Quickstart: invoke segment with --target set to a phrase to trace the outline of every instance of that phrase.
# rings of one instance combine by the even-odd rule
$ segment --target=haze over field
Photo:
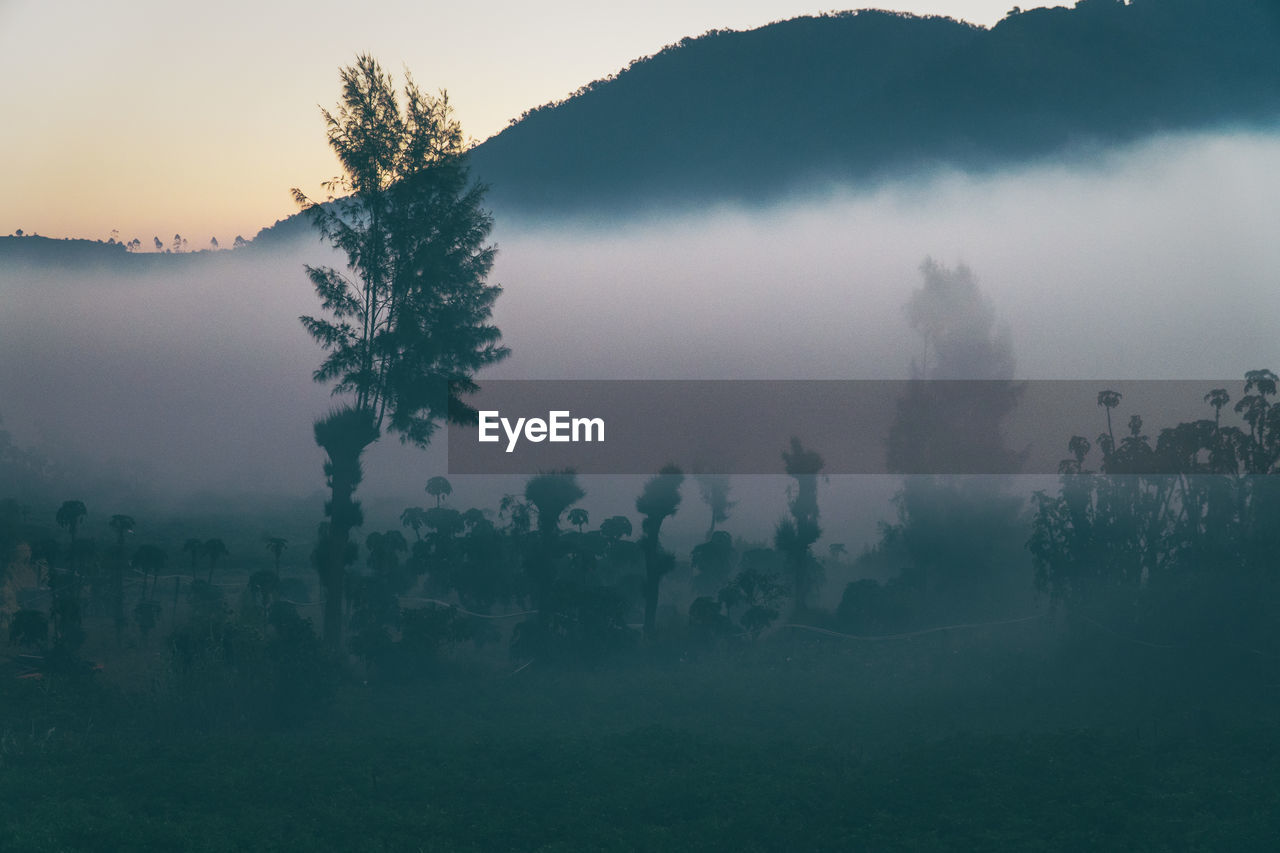
[[[1233,379],[1245,369],[1280,363],[1271,321],[1280,311],[1280,292],[1273,286],[1280,255],[1273,224],[1280,216],[1280,136],[1221,132],[1161,137],[1106,153],[1090,152],[978,176],[937,170],[861,192],[846,188],[770,206],[731,206],[596,226],[568,220],[534,221],[496,211],[499,258],[492,278],[504,286],[494,317],[514,355],[483,378],[590,378],[905,378],[920,345],[903,312],[927,255],[948,266],[968,264],[1010,331],[1020,379]],[[305,238],[274,248],[160,259],[142,272],[87,272],[83,269],[0,269],[0,361],[24,369],[0,371],[0,415],[16,438],[79,470],[143,484],[163,495],[200,493],[314,494],[322,456],[310,437],[311,419],[333,405],[325,388],[309,381],[321,353],[296,320],[316,306],[301,266],[329,256],[320,242]],[[397,506],[415,502],[427,477],[445,470],[443,438],[424,455],[386,439],[370,449],[364,493]],[[874,522],[861,503],[836,499],[828,530],[874,532]],[[766,523],[776,517],[783,499],[775,495],[755,510]],[[1063,426],[1058,441],[1099,426],[1087,421]],[[630,499],[624,486],[615,502],[622,513]]]
[[[449,7],[394,1],[177,7],[148,0],[77,10],[0,0],[0,65],[11,62],[0,155],[15,174],[0,201],[0,850],[778,850],[1254,849],[1279,836],[1280,578],[1280,4],[1275,0],[1076,0],[1072,7],[998,10],[985,0],[903,0],[911,11],[820,12],[754,0],[616,7],[564,2]],[[461,424],[468,405],[526,425],[513,454]],[[597,419],[591,443],[541,442],[527,419]]]

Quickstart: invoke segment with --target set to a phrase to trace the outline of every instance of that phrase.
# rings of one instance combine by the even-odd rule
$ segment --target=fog
[[[496,211],[498,259],[492,280],[504,285],[494,316],[513,355],[483,378],[905,378],[920,345],[903,312],[926,258],[969,267],[1009,330],[1019,378],[1235,380],[1247,369],[1280,366],[1274,325],[1280,306],[1274,271],[1280,267],[1280,134],[1218,134],[1161,138],[1112,152],[1079,151],[1053,162],[977,176],[939,170],[865,190],[835,189],[762,209],[722,207],[607,224],[513,219]],[[318,241],[275,252],[254,248],[159,264],[133,275],[0,268],[0,416],[19,444],[35,447],[92,483],[140,484],[153,495],[310,495],[320,491],[322,455],[311,438],[311,423],[334,402],[309,377],[322,355],[296,319],[319,308],[301,266],[333,258]],[[363,495],[394,508],[425,503],[425,479],[446,469],[443,446],[422,453],[385,436],[368,454]],[[891,510],[881,500],[895,488],[893,478],[847,482],[842,477],[823,487],[825,541],[859,541]],[[609,485],[586,478],[593,519],[630,511],[640,481]],[[772,522],[784,511],[783,477],[739,508],[741,519]],[[455,502],[491,506],[521,481],[455,482]],[[672,536],[705,531],[707,515],[691,482]],[[1099,429],[1098,412],[1088,411],[1061,436]],[[858,510],[853,493],[875,493],[879,515]]]

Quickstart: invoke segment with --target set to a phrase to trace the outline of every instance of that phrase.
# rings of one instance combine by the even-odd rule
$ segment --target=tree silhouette
[[[124,537],[135,530],[136,522],[130,515],[116,514],[109,519],[108,525],[116,534],[116,549],[111,561],[112,599],[114,618],[118,644],[122,642],[125,623],[123,580],[125,561]]]
[[[518,495],[506,494],[499,502],[499,519],[507,518],[510,531],[514,536],[521,536],[530,530],[532,522],[531,511],[529,503],[523,500]]]
[[[224,542],[219,538],[212,538],[205,541],[203,548],[203,555],[209,560],[209,569],[207,579],[207,583],[211,586],[213,582],[213,577],[217,561],[224,557],[229,556],[229,552]]]
[[[569,511],[568,518],[569,523],[577,527],[580,534],[589,520],[589,515],[587,510],[583,508],[575,508]]]
[[[439,507],[443,499],[452,493],[452,486],[448,479],[442,476],[434,476],[428,480],[425,490],[428,494],[436,498],[436,506]]]
[[[1213,407],[1215,412],[1214,426],[1216,430],[1220,428],[1220,421],[1221,409],[1230,402],[1230,396],[1226,389],[1219,388],[1212,390],[1204,396],[1204,401]]]
[[[558,522],[562,514],[585,495],[572,470],[538,474],[526,483],[525,499],[536,508],[538,536],[525,559],[538,597],[539,620],[545,630],[556,573],[556,562],[560,555]]]
[[[645,600],[644,631],[646,638],[653,639],[656,635],[656,615],[661,580],[674,566],[674,556],[662,549],[660,543],[660,531],[664,520],[677,512],[681,501],[680,488],[685,478],[681,469],[673,465],[667,465],[655,476],[648,480],[636,502],[636,509],[642,516],[642,534],[640,542],[645,564],[644,596]]]
[[[261,610],[263,625],[267,623],[271,605],[279,595],[280,587],[280,580],[277,572],[265,570],[260,570],[253,573],[250,577],[247,589],[250,596]]]
[[[633,531],[632,523],[627,516],[612,516],[601,523],[600,531],[607,541],[615,542],[631,535]]]
[[[204,541],[197,538],[188,538],[184,543],[181,549],[183,553],[188,554],[191,562],[191,567],[193,580],[199,559],[204,556]]]
[[[55,520],[58,526],[68,530],[73,547],[79,525],[87,516],[87,509],[84,503],[78,500],[69,500],[62,503],[55,515]]]
[[[730,479],[728,475],[716,474],[695,474],[702,499],[708,506],[711,512],[711,518],[706,537],[709,541],[715,532],[717,525],[729,519],[729,513],[737,503],[729,499],[730,489]]]
[[[776,576],[748,566],[738,573],[730,584],[723,588],[718,595],[719,602],[724,605],[727,615],[731,618],[735,609],[742,609],[737,622],[745,634],[754,640],[780,616],[779,606],[787,591],[783,585],[777,582]]]
[[[274,561],[274,571],[279,575],[281,557],[287,547],[288,543],[287,539],[280,537],[266,537],[265,542],[266,550],[272,554]]]
[[[156,545],[148,545],[139,546],[132,559],[132,567],[142,573],[142,594],[133,611],[135,619],[143,638],[144,644],[148,641],[150,633],[157,623],[161,605],[148,594],[148,576],[152,578],[153,588],[160,570],[164,567],[166,560],[166,553]]]
[[[1009,332],[997,319],[995,308],[966,266],[948,269],[927,258],[921,268],[925,283],[913,293],[906,306],[907,319],[922,339],[922,355],[910,365],[913,380],[899,403],[888,435],[886,464],[891,472],[908,475],[895,499],[899,522],[883,526],[879,543],[858,560],[891,565],[900,578],[891,597],[921,618],[991,607],[992,578],[999,572],[1011,572],[1020,551],[1010,557],[996,550],[1007,546],[1011,551],[1019,538],[1018,500],[1004,495],[1005,483],[999,479],[963,476],[970,474],[1009,474],[1018,472],[1025,454],[1008,448],[1003,430],[1021,395],[1021,384],[1013,381],[1015,364]],[[796,531],[780,531],[797,549]],[[807,593],[802,586],[795,590],[799,597]]]
[[[1009,331],[997,321],[994,305],[981,291],[972,272],[962,265],[950,270],[927,258],[920,268],[925,283],[913,292],[905,307],[912,328],[920,335],[923,345],[920,360],[913,360],[907,394],[900,400],[888,438],[887,464],[890,471],[907,474],[1012,473],[1020,466],[1020,456],[1005,447],[1001,433],[1002,424],[1015,407],[1021,388],[1013,382],[1014,362]]]
[[[497,249],[486,244],[493,220],[480,206],[485,188],[470,184],[462,132],[444,95],[429,97],[409,79],[399,99],[391,79],[372,58],[364,54],[342,72],[342,98],[335,111],[323,110],[329,144],[342,165],[343,175],[327,183],[328,203],[316,203],[295,188],[294,198],[311,217],[323,237],[346,255],[349,275],[327,266],[305,267],[329,318],[305,316],[300,321],[328,354],[313,376],[317,382],[333,383],[335,395],[348,395],[345,405],[316,423],[315,439],[329,457],[324,468],[332,494],[327,506],[331,542],[321,574],[327,588],[324,639],[333,649],[340,647],[343,580],[348,536],[363,518],[352,496],[361,478],[360,457],[387,426],[405,441],[426,447],[440,420],[469,421],[475,414],[459,397],[475,390],[474,371],[507,357],[497,328],[488,323],[500,287],[485,283]]]
[[[402,525],[410,528],[414,533],[417,540],[421,541],[421,536],[420,532],[422,528],[426,523],[426,510],[420,507],[408,507],[401,513],[400,520]]]
[[[131,516],[120,514],[115,514],[108,520],[108,525],[116,535],[117,539],[116,543],[119,548],[123,549],[125,536],[134,531],[136,524],[135,520]]]
[[[734,551],[730,535],[725,531],[715,531],[707,541],[694,547],[691,554],[692,567],[697,573],[695,580],[696,591],[704,595],[714,595],[729,581]]]
[[[136,551],[132,559],[132,567],[143,574],[142,598],[146,599],[148,595],[147,580],[149,576],[154,578],[165,565],[167,556],[163,549],[151,544],[141,545]]]
[[[805,449],[798,438],[792,437],[789,449],[782,454],[786,472],[796,480],[796,490],[789,504],[792,518],[780,521],[775,531],[775,547],[786,556],[793,583],[796,606],[805,608],[819,567],[810,550],[821,534],[817,496],[817,476],[825,463],[817,452]]]
[[[391,573],[399,568],[399,555],[408,552],[408,544],[400,532],[395,529],[384,533],[376,532],[370,533],[366,538],[366,547],[369,567],[374,573],[383,574]]]
[[[1111,411],[1117,407],[1123,395],[1113,390],[1108,389],[1098,393],[1097,398],[1097,405],[1105,408],[1107,424],[1107,441],[1102,443],[1107,447],[1112,448],[1116,446],[1113,429],[1111,415]]]

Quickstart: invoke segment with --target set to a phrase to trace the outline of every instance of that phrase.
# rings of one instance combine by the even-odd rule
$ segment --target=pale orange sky
[[[318,105],[332,106],[338,95],[338,69],[368,51],[397,75],[407,67],[425,89],[446,88],[467,134],[479,140],[493,134],[526,109],[553,100],[686,36],[717,28],[743,29],[831,8],[795,0],[714,0],[611,5],[573,0],[539,4],[480,2],[436,8],[419,0],[374,0],[356,17],[354,4],[320,0],[269,2],[237,0],[200,7],[146,0],[112,4],[0,0],[0,64],[6,85],[0,91],[0,158],[9,167],[0,202],[0,231],[105,239],[117,228],[122,239],[185,236],[193,248],[205,248],[213,235],[224,245],[294,212],[290,187],[318,194],[320,182],[338,171],[324,140]],[[921,14],[944,14],[987,26],[1000,19],[1012,5],[1008,0],[899,0],[884,5]]]

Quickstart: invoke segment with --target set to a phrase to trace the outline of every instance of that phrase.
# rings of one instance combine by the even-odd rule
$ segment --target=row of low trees
[[[519,625],[513,638],[513,651],[524,657],[592,656],[629,645],[636,639],[632,619],[651,642],[657,637],[662,582],[677,567],[677,556],[662,544],[662,524],[680,510],[684,476],[678,468],[667,467],[646,482],[635,502],[639,528],[626,516],[607,517],[592,531],[589,511],[578,504],[586,495],[572,470],[532,476],[522,494],[505,496],[496,515],[474,508],[462,512],[444,504],[451,488],[446,478],[432,478],[426,491],[438,499],[432,508],[409,507],[401,515],[402,527],[411,531],[412,542],[400,530],[374,531],[364,539],[364,569],[357,566],[358,549],[349,543],[344,566],[345,606],[330,608],[352,633],[350,648],[371,663],[395,653],[406,623],[422,620],[419,608],[402,606],[414,593],[456,600],[463,608],[453,614],[452,628],[464,625],[457,612],[491,614],[495,608],[531,607],[529,618]],[[779,607],[791,588],[807,584],[811,590],[819,573],[809,542],[795,537],[796,522],[813,524],[817,514],[816,488],[805,479],[815,477],[822,461],[796,441],[783,458],[806,461],[794,474],[802,485],[792,502],[792,516],[779,522],[773,548],[754,547],[741,554],[727,532],[713,529],[691,555],[692,586],[703,594],[690,614],[703,634],[757,635],[781,614]],[[721,476],[705,494],[717,524],[728,518],[729,480]],[[322,526],[313,561],[320,572],[327,571],[327,532]]]
[[[131,615],[145,645],[163,610],[159,581],[169,559],[165,549],[151,542],[130,547],[126,542],[138,526],[132,516],[114,513],[105,524],[111,535],[105,544],[83,532],[89,513],[83,500],[67,500],[53,514],[55,524],[67,532],[66,542],[45,534],[26,509],[6,500],[0,514],[8,524],[0,524],[0,566],[21,575],[10,589],[48,602],[45,610],[25,601],[13,601],[8,626],[11,644],[48,648],[61,661],[74,656],[85,641],[85,617],[98,614],[114,625],[117,646],[121,643]],[[213,594],[215,569],[230,553],[222,538],[188,538],[180,550],[190,557],[191,575],[186,578],[189,595],[208,599]],[[275,565],[275,571],[258,571],[251,580],[250,588],[279,589],[279,562],[288,540],[268,535],[263,542]],[[177,619],[184,576],[174,574],[170,625]]]
[[[156,253],[168,253],[172,254],[183,253],[191,251],[189,240],[176,232],[171,242],[167,244],[155,235],[151,243]],[[142,240],[136,237],[126,241],[120,239],[118,231],[114,230],[106,241],[107,245],[120,245],[130,252],[140,252],[145,244]],[[237,249],[246,247],[250,242],[238,234],[234,239],[232,247]],[[208,250],[216,251],[222,248],[216,236],[209,239]],[[33,236],[37,235],[27,235],[23,228],[17,228],[12,236],[16,237]]]
[[[152,243],[155,252],[177,254],[191,251],[189,240],[176,232],[171,242],[168,246],[158,236],[154,236]],[[140,252],[144,244],[141,240],[136,237],[128,241],[119,241],[117,235],[114,231],[112,237],[108,240],[109,244],[121,243],[130,252]],[[242,235],[237,235],[234,239],[232,248],[239,249],[248,246],[249,242]],[[222,248],[216,236],[209,239],[208,250],[216,251]]]
[[[662,525],[680,509],[684,474],[668,467],[647,482],[635,502],[640,524],[623,515],[606,518],[593,530],[587,509],[579,505],[585,494],[571,470],[531,477],[522,494],[506,496],[496,514],[475,509],[460,512],[446,504],[452,487],[444,477],[432,478],[425,491],[437,500],[431,508],[409,507],[401,515],[402,530],[370,531],[359,550],[352,542],[344,555],[342,593],[337,610],[349,635],[348,647],[376,668],[392,660],[402,663],[447,641],[489,638],[465,613],[491,614],[496,609],[531,608],[532,617],[517,630],[513,646],[521,655],[589,656],[631,644],[638,632],[630,626],[637,617],[650,640],[657,636],[661,582],[677,566],[677,557],[661,542]],[[84,501],[68,500],[52,516],[67,539],[37,538],[22,561],[36,568],[26,591],[48,595],[48,607],[24,604],[8,625],[13,644],[47,649],[55,659],[72,658],[85,642],[85,615],[108,631],[113,624],[119,645],[130,613],[145,646],[165,609],[170,610],[168,644],[190,654],[190,627],[178,623],[182,575],[175,574],[171,602],[159,588],[170,554],[156,544],[125,545],[138,525],[130,515],[116,514],[105,524],[111,535],[105,544],[83,533],[90,516]],[[736,625],[732,633],[756,636],[780,613],[776,606],[787,593],[782,575],[806,564],[796,562],[797,552],[758,547],[741,554],[725,530],[715,530],[692,552],[693,585],[707,595],[692,612],[704,632]],[[222,596],[213,582],[215,567],[230,554],[222,539],[187,538],[180,551],[190,559],[186,619],[206,623],[221,610]],[[278,566],[288,540],[269,536],[262,541],[276,568],[253,572],[243,584],[239,616],[269,633],[276,604],[288,603]],[[707,492],[712,518],[722,524],[731,505],[728,478],[719,478]],[[312,559],[323,581],[330,542],[323,527]],[[802,515],[816,515],[816,490],[806,490],[792,503]],[[780,523],[774,544],[792,543],[793,518]],[[784,456],[816,459],[796,441]],[[437,602],[424,610],[410,602],[429,595]],[[433,615],[447,597],[462,605]],[[21,510],[15,504],[6,511],[15,518]]]
[[[1123,395],[1110,389],[1100,392],[1096,401],[1106,412],[1107,429],[1092,442],[1077,434],[1067,443],[1070,456],[1061,462],[1058,494],[1037,493],[1030,543],[1040,585],[1072,611],[1171,644],[1214,649],[1226,642],[1264,654],[1274,653],[1280,639],[1276,618],[1280,597],[1280,524],[1280,407],[1276,406],[1277,375],[1266,369],[1247,372],[1235,409],[1246,428],[1222,424],[1221,410],[1232,403],[1227,389],[1212,389],[1202,398],[1214,415],[1164,428],[1152,440],[1140,415],[1129,417],[1127,433],[1116,440],[1112,415]]]

